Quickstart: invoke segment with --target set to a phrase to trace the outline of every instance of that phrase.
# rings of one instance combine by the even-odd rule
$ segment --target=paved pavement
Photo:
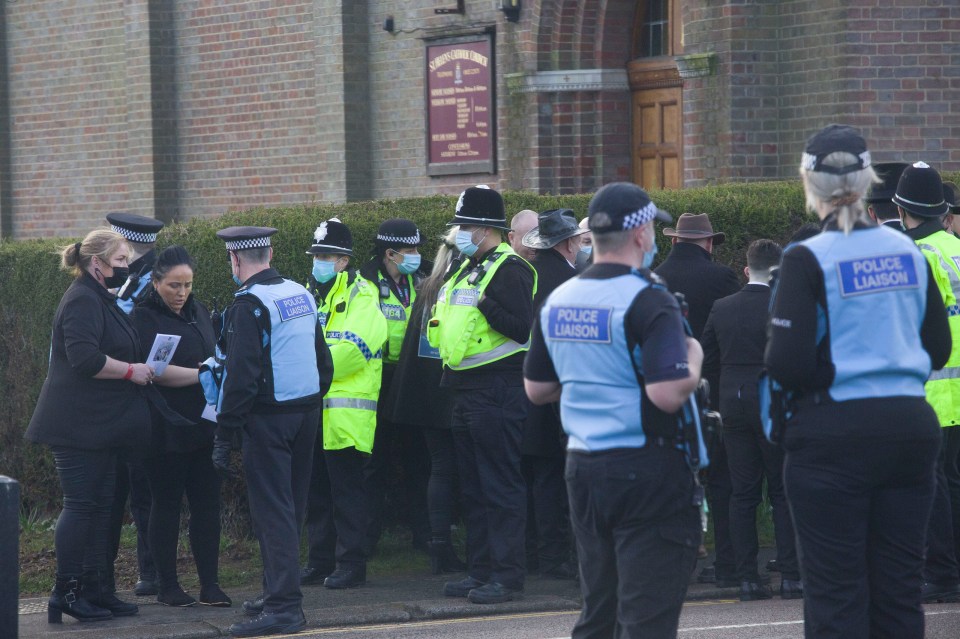
[[[575,581],[530,577],[527,581],[523,598],[517,601],[494,605],[474,605],[463,599],[444,597],[441,593],[443,583],[461,575],[413,575],[397,577],[381,577],[371,574],[365,587],[336,591],[319,586],[304,586],[304,608],[309,628],[325,628],[520,613],[577,610],[580,606],[579,588]],[[240,607],[243,600],[257,594],[249,590],[231,589],[227,592],[235,601],[232,608],[213,608],[199,605],[189,608],[173,608],[159,605],[153,597],[135,597],[129,592],[118,593],[122,599],[140,604],[140,615],[103,622],[80,623],[64,615],[62,625],[47,624],[46,597],[20,599],[19,639],[35,639],[76,635],[85,639],[203,639],[228,636],[226,630],[232,623],[245,619]],[[712,585],[691,583],[687,600],[737,598],[737,589],[718,589]],[[765,549],[760,558],[764,562],[772,552]],[[772,572],[774,590],[778,585],[778,575]]]

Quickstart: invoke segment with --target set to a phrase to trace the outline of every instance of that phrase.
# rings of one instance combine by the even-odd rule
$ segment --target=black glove
[[[228,480],[237,478],[237,474],[231,467],[231,458],[232,444],[229,440],[216,438],[214,444],[212,455],[213,464],[218,474],[222,480]]]

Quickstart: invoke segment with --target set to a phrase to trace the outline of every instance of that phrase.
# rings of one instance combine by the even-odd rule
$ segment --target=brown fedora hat
[[[663,234],[666,236],[697,240],[708,239],[712,238],[717,245],[723,243],[726,235],[722,232],[714,232],[708,214],[702,214],[684,213],[677,219],[676,228],[669,227],[663,229]]]

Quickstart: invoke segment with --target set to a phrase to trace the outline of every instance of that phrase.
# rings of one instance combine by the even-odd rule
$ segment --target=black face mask
[[[104,276],[104,286],[109,289],[118,288],[126,282],[129,276],[129,267],[113,267],[113,275],[108,277]]]

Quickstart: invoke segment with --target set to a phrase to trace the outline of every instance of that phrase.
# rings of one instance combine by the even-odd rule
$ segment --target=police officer
[[[927,547],[924,571],[923,597],[925,602],[960,601],[960,572],[955,554],[953,520],[949,481],[957,482],[956,462],[960,445],[960,264],[960,240],[943,230],[942,218],[949,212],[940,175],[935,169],[922,162],[917,162],[903,171],[892,199],[898,210],[901,223],[908,237],[914,240],[926,258],[948,314],[953,346],[951,355],[944,369],[932,372],[925,386],[927,399],[936,412],[943,436],[936,469],[937,487],[927,533]]]
[[[376,233],[374,257],[361,266],[359,273],[377,290],[381,312],[387,320],[388,338],[384,347],[382,380],[374,447],[364,471],[370,517],[367,533],[367,553],[373,553],[382,532],[384,500],[392,469],[396,464],[402,467],[402,493],[407,500],[404,510],[412,533],[413,547],[427,551],[430,532],[426,501],[427,485],[429,473],[429,458],[421,429],[402,423],[394,423],[386,418],[384,399],[390,390],[400,357],[401,348],[409,319],[409,314],[417,296],[417,287],[428,271],[423,270],[419,248],[424,241],[415,223],[406,219],[388,219],[381,223]]]
[[[330,350],[334,372],[332,384],[323,401],[322,437],[316,443],[307,520],[309,550],[307,566],[301,571],[301,584],[322,583],[328,588],[339,589],[358,586],[366,582],[366,537],[369,515],[363,481],[363,470],[374,445],[379,391],[381,385],[383,348],[388,336],[387,322],[380,310],[378,289],[348,266],[353,252],[352,236],[348,227],[335,217],[320,224],[314,234],[314,241],[307,251],[314,263],[307,288],[317,299],[319,323]]]
[[[920,638],[924,632],[921,586],[925,528],[934,495],[934,470],[940,436],[936,414],[925,399],[924,385],[932,368],[941,369],[950,355],[950,331],[940,294],[924,257],[906,235],[872,223],[861,200],[875,178],[865,140],[851,127],[832,124],[809,138],[802,157],[801,172],[807,201],[823,222],[822,233],[786,248],[773,301],[765,361],[768,372],[792,397],[793,416],[786,421],[783,434],[785,487],[794,520],[804,586],[805,635],[808,639],[885,637]],[[898,329],[896,339],[878,340],[872,327],[878,317]]]
[[[223,312],[220,348],[225,360],[222,386],[220,390],[213,460],[219,472],[230,475],[230,450],[238,440],[242,441],[243,460],[252,522],[259,544],[264,567],[262,596],[243,605],[246,612],[259,615],[250,621],[233,624],[228,631],[235,637],[295,633],[306,627],[299,581],[299,534],[303,523],[308,484],[302,479],[310,476],[313,448],[320,417],[320,402],[330,383],[332,368],[330,354],[316,321],[316,306],[312,296],[303,286],[283,278],[270,265],[272,250],[270,239],[277,229],[265,227],[230,227],[216,233],[225,242],[234,281],[239,285],[233,304]]]
[[[464,517],[467,529],[468,575],[464,580],[444,584],[445,596],[466,597],[475,604],[506,602],[518,597],[524,586],[525,558],[526,491],[521,469],[521,429],[528,408],[522,385],[522,361],[529,344],[536,279],[532,266],[514,253],[503,237],[508,230],[502,196],[487,186],[468,187],[459,198],[454,219],[449,225],[459,225],[455,245],[467,257],[441,288],[427,332],[431,346],[438,347],[445,368],[441,384],[454,392],[452,428],[463,499]]]
[[[526,392],[535,404],[560,401],[562,426],[569,436],[566,473],[572,521],[579,555],[583,607],[571,637],[675,637],[681,609],[700,539],[699,493],[694,474],[678,444],[677,412],[698,384],[703,355],[698,343],[685,335],[679,304],[658,277],[649,271],[655,251],[654,219],[669,223],[671,217],[657,208],[638,185],[614,182],[599,189],[589,204],[589,227],[593,235],[593,264],[587,271],[557,288],[540,309],[524,371]]]
[[[864,199],[867,205],[867,211],[871,219],[878,224],[883,224],[897,230],[903,231],[897,206],[892,200],[901,175],[909,165],[903,162],[892,162],[888,163],[878,163],[871,165],[881,182],[872,184]]]
[[[111,542],[112,556],[115,561],[119,548],[121,530],[128,496],[130,500],[130,511],[136,525],[137,535],[137,555],[139,576],[133,591],[138,596],[157,595],[156,571],[148,541],[149,519],[151,504],[151,492],[145,470],[141,462],[123,454],[119,460],[117,476],[117,486],[111,518]],[[118,289],[116,303],[128,316],[140,300],[145,299],[152,288],[150,275],[156,260],[155,243],[165,223],[156,219],[129,213],[113,212],[105,216],[112,230],[124,236],[131,247],[131,253],[128,279]],[[115,589],[114,576],[112,572],[108,577],[110,583],[105,585],[112,593]]]

